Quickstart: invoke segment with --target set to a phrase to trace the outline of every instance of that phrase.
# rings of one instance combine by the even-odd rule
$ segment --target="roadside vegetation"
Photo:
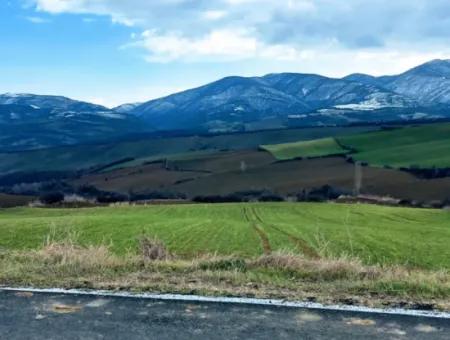
[[[396,265],[364,265],[359,259],[346,256],[331,257],[325,248],[314,257],[283,251],[278,251],[263,255],[247,257],[206,254],[188,259],[169,252],[162,241],[140,235],[138,246],[121,255],[116,254],[108,244],[80,245],[75,234],[67,235],[61,239],[52,234],[38,248],[31,250],[9,250],[0,252],[0,284],[22,286],[53,287],[140,291],[168,293],[237,296],[309,301],[314,302],[356,304],[379,307],[398,306],[409,308],[450,310],[450,274],[448,270],[435,271],[409,268]]]
[[[298,158],[319,157],[337,155],[345,154],[349,152],[348,150],[344,149],[338,144],[334,138],[325,138],[316,140],[270,145],[262,145],[261,148],[269,152],[278,160],[289,160]]]

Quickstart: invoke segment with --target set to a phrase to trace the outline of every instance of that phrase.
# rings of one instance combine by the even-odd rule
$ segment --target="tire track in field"
[[[261,227],[256,223],[255,219],[251,218],[248,209],[244,207],[242,210],[245,219],[258,235],[261,241],[263,251],[265,255],[269,255],[272,251],[269,239],[267,235]]]
[[[316,259],[321,257],[316,250],[308,244],[305,240],[286,231],[274,225],[268,224],[264,222],[253,206],[251,210],[256,220],[274,230],[287,236],[292,243],[294,243],[297,248],[305,255],[311,258]]]

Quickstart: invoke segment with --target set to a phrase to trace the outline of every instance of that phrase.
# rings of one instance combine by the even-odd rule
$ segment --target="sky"
[[[113,107],[120,104],[145,101],[204,84],[229,75],[256,76],[278,72],[317,73],[332,77],[339,77],[356,72],[378,75],[397,74],[429,60],[450,58],[450,1],[444,0],[179,0],[0,0],[0,75],[0,92],[48,94],[61,95]]]

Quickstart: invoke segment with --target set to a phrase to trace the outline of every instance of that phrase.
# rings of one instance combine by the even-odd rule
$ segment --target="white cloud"
[[[277,44],[273,45],[267,45],[253,36],[251,31],[245,30],[222,29],[212,31],[206,35],[197,39],[189,38],[177,33],[162,34],[155,30],[147,30],[142,33],[140,38],[135,42],[124,47],[138,46],[145,48],[149,53],[146,59],[151,62],[168,62],[176,60],[181,60],[189,62],[202,61],[231,61],[255,58],[263,58],[275,60],[300,60],[311,57],[311,51],[300,51],[293,47],[288,45]]]
[[[49,21],[48,19],[36,16],[27,16],[29,17],[25,17],[25,19],[32,23],[37,24],[43,24],[50,23],[50,19]]]
[[[227,13],[226,11],[214,10],[209,10],[202,13],[202,17],[209,20],[217,20],[223,18],[227,15]]]
[[[136,103],[145,102],[152,99],[156,99],[165,96],[188,89],[192,85],[187,85],[183,87],[173,86],[156,85],[154,86],[144,86],[136,88],[131,87],[126,89],[122,89],[119,93],[112,94],[107,92],[103,93],[98,97],[94,97],[87,95],[77,95],[76,99],[112,108],[116,107],[125,103]]]
[[[450,21],[446,15],[450,10],[450,3],[446,0],[371,0],[349,0],[343,1],[329,0],[173,0],[31,0],[35,2],[38,11],[53,13],[71,13],[108,16],[113,22],[134,27],[144,33],[129,45],[143,48],[147,53],[146,58],[149,62],[232,60],[255,58],[264,60],[269,59],[298,62],[309,60],[314,56],[317,60],[329,55],[329,63],[337,61],[333,56],[341,55],[362,61],[363,55],[377,55],[388,59],[378,60],[374,58],[370,61],[377,65],[398,65],[405,55],[416,55],[411,59],[418,60],[439,50],[442,55],[448,57],[450,42]],[[352,61],[340,60],[344,64]],[[391,58],[392,52],[397,56]]]

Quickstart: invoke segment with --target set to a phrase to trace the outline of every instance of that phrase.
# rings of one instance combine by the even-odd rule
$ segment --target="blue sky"
[[[450,58],[450,3],[446,0],[371,0],[276,0],[61,0],[2,0],[0,4],[1,64],[0,92],[28,92],[42,94],[58,94],[111,106],[127,102],[143,101],[209,82],[228,75],[261,75],[273,72],[312,72],[339,77],[354,72],[363,72],[377,75],[399,73],[411,67],[434,58]]]

